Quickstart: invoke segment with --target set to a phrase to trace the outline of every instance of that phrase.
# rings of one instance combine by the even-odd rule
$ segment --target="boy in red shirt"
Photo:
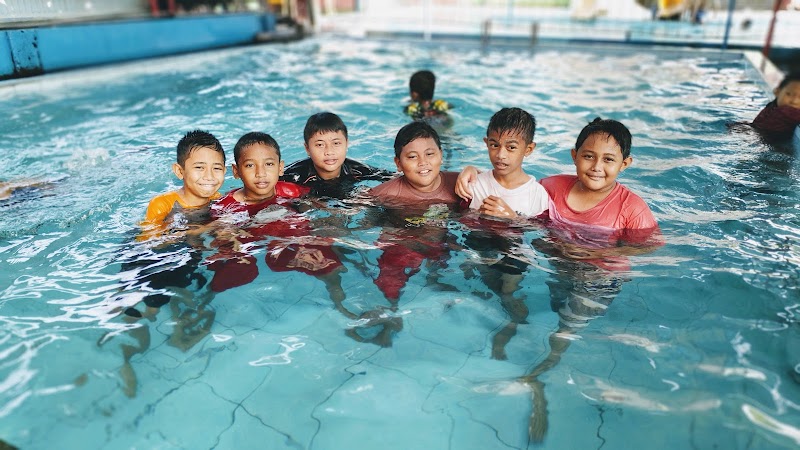
[[[272,238],[267,244],[266,264],[274,271],[296,270],[316,276],[324,281],[333,299],[344,298],[338,271],[342,266],[329,241],[311,237],[312,231],[307,218],[298,214],[298,207],[293,200],[306,195],[310,189],[304,186],[279,180],[284,168],[278,143],[267,133],[251,132],[242,136],[234,147],[234,163],[232,169],[235,178],[243,180],[243,187],[229,192],[211,206],[212,215],[221,222],[235,225],[242,229],[226,230],[220,228],[216,242],[220,247],[220,252],[209,265],[209,269],[216,272],[210,286],[215,293],[252,282],[258,274],[256,259],[245,250],[246,245]]]

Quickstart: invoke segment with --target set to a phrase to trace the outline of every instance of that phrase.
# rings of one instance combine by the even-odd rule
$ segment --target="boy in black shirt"
[[[327,197],[341,199],[349,197],[359,182],[365,180],[386,181],[394,176],[393,172],[372,167],[346,157],[348,142],[347,128],[341,119],[335,114],[328,112],[323,112],[312,115],[308,120],[304,130],[305,149],[309,158],[293,163],[286,167],[280,180],[288,181],[311,187],[310,195],[318,197]]]

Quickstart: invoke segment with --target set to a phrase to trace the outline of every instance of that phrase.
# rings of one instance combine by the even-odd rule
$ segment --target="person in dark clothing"
[[[793,134],[800,123],[800,73],[795,73],[786,76],[774,91],[776,98],[765,106],[765,107],[757,116],[752,123],[752,126],[763,133],[771,137],[780,138],[790,138]]]
[[[394,176],[393,172],[372,167],[346,157],[348,145],[348,135],[346,126],[337,115],[329,112],[323,112],[312,115],[308,120],[304,130],[304,146],[309,158],[293,163],[286,167],[280,179],[310,187],[310,196],[344,199],[352,194],[359,182],[367,180],[386,181]]]

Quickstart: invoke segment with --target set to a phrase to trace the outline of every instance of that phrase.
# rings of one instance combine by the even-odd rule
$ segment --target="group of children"
[[[597,118],[581,130],[570,152],[576,173],[550,176],[537,181],[523,170],[524,159],[535,150],[535,118],[521,108],[503,108],[491,117],[484,139],[492,169],[483,172],[468,166],[461,173],[442,171],[443,155],[441,141],[434,126],[453,106],[433,98],[435,75],[425,70],[412,75],[409,85],[412,102],[405,111],[414,121],[400,128],[394,142],[395,172],[372,167],[347,157],[348,131],[341,118],[326,111],[310,116],[304,128],[304,145],[307,158],[285,166],[279,144],[267,133],[253,132],[243,135],[234,146],[231,170],[242,186],[220,195],[226,172],[226,155],[217,137],[200,130],[189,132],[179,141],[173,171],[183,184],[178,190],[153,197],[145,215],[143,239],[160,235],[172,228],[186,230],[189,224],[199,224],[200,231],[212,230],[216,252],[212,257],[192,248],[189,261],[169,272],[145,270],[150,293],[143,300],[148,318],[168,302],[176,318],[175,345],[186,349],[208,332],[215,315],[204,308],[209,298],[191,301],[187,310],[170,301],[173,295],[194,284],[203,285],[208,281],[196,268],[203,263],[213,274],[208,295],[246,284],[259,275],[253,250],[264,249],[266,265],[273,271],[299,271],[322,279],[337,310],[357,323],[380,328],[369,337],[354,327],[345,332],[356,340],[391,346],[391,335],[402,328],[402,318],[378,310],[355,314],[345,308],[340,273],[344,268],[332,237],[316,236],[315,224],[303,211],[320,203],[298,201],[302,198],[346,199],[362,194],[391,214],[377,241],[379,273],[374,281],[394,309],[409,278],[419,271],[425,260],[435,268],[445,265],[451,253],[467,246],[473,251],[492,250],[505,257],[478,269],[509,315],[508,323],[493,336],[492,358],[505,359],[505,345],[516,332],[516,326],[526,320],[528,306],[514,295],[527,266],[513,251],[521,240],[513,225],[533,219],[546,226],[554,240],[537,239],[529,245],[550,256],[555,272],[564,273],[547,282],[551,292],[551,306],[559,315],[559,330],[551,336],[551,354],[525,378],[543,400],[539,375],[558,362],[570,339],[559,339],[603,313],[621,287],[620,277],[614,274],[614,260],[662,245],[658,224],[645,201],[616,180],[632,163],[632,133],[618,121]],[[775,90],[775,97],[750,125],[769,137],[789,137],[800,123],[800,75],[788,75]],[[122,369],[127,395],[135,395],[137,381],[129,360],[150,345],[146,326],[142,328],[139,346],[123,346],[125,363]],[[457,243],[441,220],[468,209],[478,214],[462,214],[459,219],[471,230],[464,242]],[[158,251],[147,261],[132,264],[137,271],[142,264],[158,266]],[[143,314],[131,306],[124,312],[129,320],[137,320]],[[369,189],[357,189],[366,180],[383,182]],[[19,187],[2,185],[3,194]]]
[[[308,158],[284,167],[278,143],[268,134],[255,132],[243,135],[234,147],[233,176],[242,180],[242,186],[221,196],[218,191],[225,177],[225,154],[218,140],[211,134],[201,131],[188,132],[178,144],[177,160],[172,170],[184,184],[179,190],[154,197],[147,209],[145,224],[162,231],[168,222],[190,223],[192,211],[210,211],[210,218],[228,223],[242,223],[275,205],[297,214],[297,208],[289,205],[290,200],[305,196],[346,198],[362,180],[386,180],[367,192],[377,203],[396,208],[444,205],[451,209],[467,206],[485,216],[503,219],[547,217],[559,228],[591,227],[595,232],[605,233],[604,240],[612,245],[635,234],[639,237],[631,242],[641,244],[659,228],[646,203],[616,180],[618,174],[631,164],[631,137],[627,128],[617,121],[597,119],[583,129],[572,151],[577,174],[548,177],[538,182],[523,170],[524,159],[534,151],[535,118],[520,108],[503,108],[491,117],[485,139],[492,170],[481,173],[469,166],[461,173],[441,171],[442,151],[438,132],[424,121],[414,121],[401,128],[395,141],[395,163],[399,175],[347,159],[348,129],[338,116],[329,112],[315,114],[308,119],[304,132],[305,147]],[[311,233],[310,227],[301,227],[296,221],[287,227],[293,232],[277,229],[274,224],[257,232],[261,236],[297,236],[297,230]]]
[[[383,182],[365,192],[375,203],[405,212],[406,226],[416,226],[442,211],[475,210],[479,217],[499,219],[482,223],[490,227],[509,221],[539,219],[560,239],[562,256],[589,261],[602,269],[608,257],[631,254],[663,244],[657,221],[644,200],[617,181],[618,175],[632,164],[630,131],[619,121],[597,118],[582,129],[570,153],[576,173],[550,176],[538,181],[524,171],[523,162],[535,150],[535,117],[521,108],[503,108],[491,116],[484,139],[492,169],[484,172],[468,166],[461,173],[441,171],[443,156],[439,134],[424,118],[445,113],[448,107],[438,111],[433,95],[435,76],[424,70],[413,75],[409,86],[415,111],[406,111],[416,120],[399,129],[394,144],[396,173],[367,165],[347,158],[348,129],[337,115],[326,111],[310,116],[303,131],[307,158],[284,167],[279,144],[267,133],[255,132],[244,134],[234,146],[233,174],[243,185],[223,195],[219,194],[226,172],[225,154],[219,141],[212,134],[198,130],[188,133],[179,141],[173,173],[184,182],[181,189],[155,197],[148,206],[144,224],[151,232],[160,233],[173,224],[217,222],[215,244],[220,250],[208,265],[215,274],[211,289],[218,292],[250,282],[257,274],[250,250],[266,240],[266,263],[273,271],[298,270],[325,280],[332,299],[340,306],[344,296],[337,275],[342,266],[330,238],[314,237],[313,223],[300,212],[310,204],[296,202],[301,197],[346,199],[365,191],[356,189],[363,180]],[[384,251],[378,261],[380,272],[375,282],[390,301],[396,301],[409,276],[418,271],[423,260],[435,259],[451,249],[429,235],[413,236],[414,245],[395,245],[404,239],[402,231],[398,236],[388,236],[377,246]],[[790,134],[800,121],[800,78],[790,75],[775,89],[776,97],[755,120],[752,126],[767,131]],[[480,228],[481,219],[464,222]],[[246,228],[245,232],[230,231],[238,227]],[[263,215],[269,220],[250,220]]]

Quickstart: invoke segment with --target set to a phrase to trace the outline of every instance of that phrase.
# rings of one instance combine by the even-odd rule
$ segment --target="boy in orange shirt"
[[[175,220],[175,216],[180,210],[184,214],[200,210],[208,206],[212,200],[217,199],[220,195],[218,191],[224,181],[226,171],[224,150],[219,141],[210,133],[199,130],[188,132],[177,144],[177,160],[172,166],[173,173],[183,181],[183,187],[177,190],[156,196],[149,203],[143,225],[153,227],[163,227],[165,223]]]

